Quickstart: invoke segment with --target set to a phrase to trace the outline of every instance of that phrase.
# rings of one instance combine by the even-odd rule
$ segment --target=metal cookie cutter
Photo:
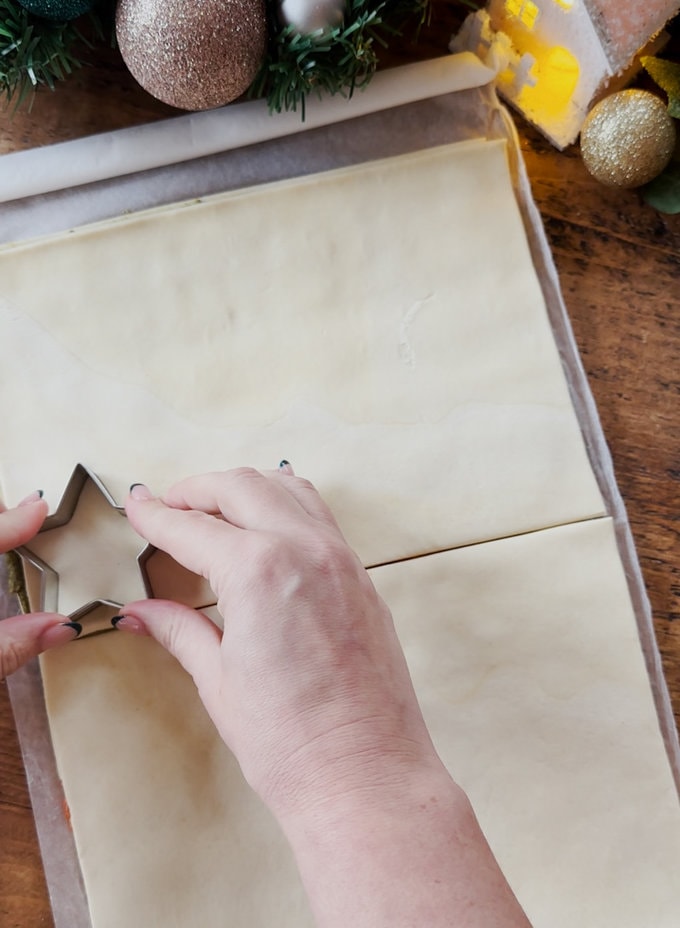
[[[98,477],[82,464],[77,463],[68,482],[64,493],[54,513],[47,517],[40,530],[39,535],[64,526],[72,519],[85,486],[91,481],[107,502],[122,518],[126,518],[123,507],[118,506],[106,487]],[[37,570],[40,579],[39,594],[39,607],[41,611],[58,611],[59,597],[59,574],[25,545],[16,549],[22,560]],[[69,614],[69,619],[79,622],[102,607],[109,607],[105,620],[84,623],[81,638],[113,629],[108,618],[111,610],[119,611],[122,603],[106,598],[95,598],[85,603]],[[145,546],[136,559],[138,568],[141,572],[143,586],[148,595],[152,595],[144,567],[149,555],[149,546]]]

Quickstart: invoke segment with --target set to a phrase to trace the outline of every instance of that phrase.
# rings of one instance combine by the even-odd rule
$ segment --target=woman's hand
[[[52,613],[37,613],[28,615],[11,617],[0,621],[0,679],[3,679],[43,651],[74,639],[81,631],[80,624],[66,621],[65,617]],[[35,492],[19,503],[17,507],[7,510],[0,504],[0,553],[4,553],[29,541],[39,530],[47,514],[48,508],[40,492]]]
[[[245,469],[186,479],[157,499],[142,485],[133,486],[125,507],[132,525],[146,539],[210,582],[225,620],[223,633],[202,614],[173,603],[150,600],[127,605],[117,627],[154,635],[193,676],[202,699],[221,734],[236,755],[247,779],[274,812],[291,844],[319,928],[409,928],[415,924],[435,928],[530,928],[497,865],[467,799],[438,759],[425,726],[389,612],[314,487],[286,467],[271,476]]]
[[[282,812],[299,802],[326,802],[334,792],[384,786],[383,780],[414,764],[438,764],[416,698],[389,612],[354,553],[349,549],[330,511],[309,481],[295,477],[288,465],[269,475],[246,469],[189,478],[155,499],[144,486],[134,486],[125,506],[130,521],[140,535],[210,582],[225,622],[223,635],[204,615],[173,603],[151,600],[127,605],[118,627],[149,632],[170,650],[193,676],[202,699],[225,742],[233,749],[250,784],[275,811]]]

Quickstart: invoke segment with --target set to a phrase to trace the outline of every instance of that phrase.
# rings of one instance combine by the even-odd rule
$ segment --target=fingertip
[[[125,631],[142,636],[149,636],[150,633],[145,624],[138,618],[134,616],[122,614],[115,616],[111,619],[111,624],[114,629]]]
[[[37,503],[43,501],[44,494],[42,489],[34,491],[30,494],[21,500],[17,503],[17,508],[23,507]]]
[[[209,618],[199,611],[169,600],[147,599],[126,604],[117,618],[116,628],[138,634],[148,634],[176,658],[183,667],[193,678],[202,700],[214,720],[219,713],[218,691],[219,687],[221,631]]]
[[[67,622],[60,622],[46,629],[40,636],[38,640],[40,651],[45,651],[62,645],[74,640],[80,636],[82,632],[82,625],[77,622],[69,621]]]
[[[131,483],[129,490],[129,495],[133,500],[140,501],[146,501],[154,498],[149,488],[144,483]]]
[[[152,636],[176,657],[189,670],[188,664],[192,663],[195,648],[201,649],[215,645],[219,648],[221,640],[221,632],[213,622],[199,610],[170,600],[154,599],[145,599],[126,604],[119,614],[111,620],[115,628]]]

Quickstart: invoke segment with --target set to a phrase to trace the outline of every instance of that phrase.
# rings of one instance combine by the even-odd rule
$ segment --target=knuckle
[[[354,566],[355,560],[353,553],[343,541],[330,532],[320,532],[314,540],[313,545],[313,558],[316,566],[325,571],[338,568],[345,568],[349,565]]]
[[[247,562],[251,570],[258,576],[268,577],[280,572],[283,566],[290,563],[293,547],[287,539],[274,535],[261,537],[248,553]]]
[[[291,577],[306,578],[303,582],[315,584],[320,581],[325,585],[333,587],[344,578],[356,575],[358,562],[356,556],[347,545],[332,532],[316,529],[294,539],[286,535],[272,534],[258,537],[244,550],[243,567],[240,573],[241,581],[246,587],[276,588],[288,585]]]
[[[304,477],[295,476],[292,478],[295,482],[296,486],[307,491],[313,491],[316,495],[317,491],[316,488],[312,482],[308,479]]]
[[[262,476],[259,471],[251,467],[239,467],[227,472],[229,476],[236,480],[247,480],[260,479]]]

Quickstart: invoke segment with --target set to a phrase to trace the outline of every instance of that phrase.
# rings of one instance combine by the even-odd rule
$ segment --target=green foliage
[[[680,63],[649,56],[641,57],[641,63],[652,79],[668,94],[668,113],[675,118],[680,118]]]
[[[680,162],[673,162],[664,172],[644,187],[642,193],[644,201],[660,212],[668,214],[680,214]]]
[[[25,10],[16,0],[0,0],[0,91],[10,103],[13,99],[18,108],[34,90],[43,84],[53,90],[56,82],[62,80],[82,65],[74,50],[78,45],[91,47],[90,43],[73,23],[52,22],[38,17]],[[96,32],[101,35],[99,20],[92,14],[88,14]]]
[[[338,26],[303,35],[293,26],[277,29],[275,12],[270,6],[270,43],[268,52],[258,74],[249,91],[251,97],[266,97],[271,111],[296,110],[299,105],[304,119],[306,98],[311,94],[340,94],[350,97],[356,89],[365,87],[378,67],[378,46],[386,47],[388,36],[400,34],[404,23],[413,17],[416,29],[428,18],[430,0],[348,0],[343,22]]]

